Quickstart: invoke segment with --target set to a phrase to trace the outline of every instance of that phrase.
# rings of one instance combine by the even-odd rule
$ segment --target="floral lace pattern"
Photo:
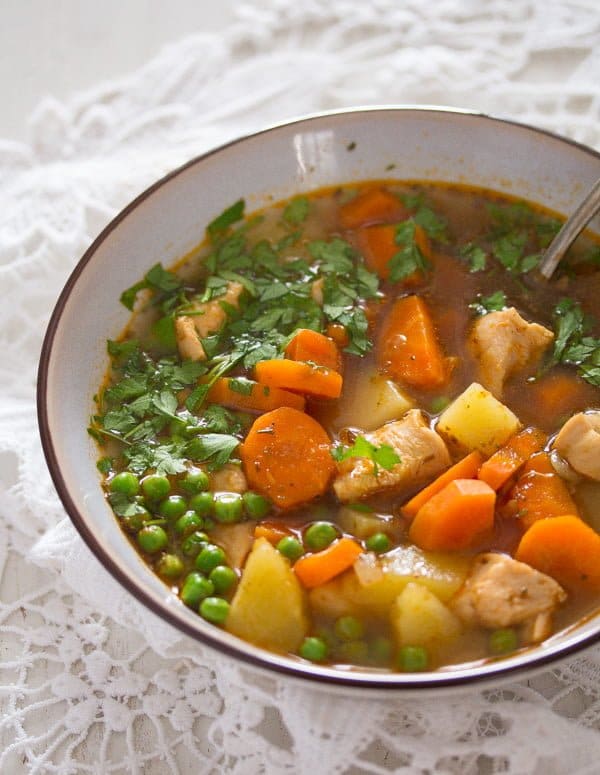
[[[436,3],[378,0],[363,5],[345,0],[291,4],[283,0],[258,0],[238,6],[236,22],[222,35],[195,34],[168,47],[137,72],[62,103],[46,99],[30,119],[28,143],[0,142],[0,329],[3,399],[0,408],[0,604],[1,662],[0,773],[240,773],[473,773],[594,773],[600,751],[600,652],[597,648],[523,683],[447,696],[444,700],[391,698],[386,702],[335,697],[237,666],[171,629],[128,597],[87,550],[68,521],[51,484],[41,452],[35,418],[35,372],[44,329],[54,303],[70,271],[95,235],[132,197],[160,175],[194,155],[252,129],[307,112],[353,104],[434,103],[478,109],[546,127],[600,147],[600,17],[596,0],[446,0]]]

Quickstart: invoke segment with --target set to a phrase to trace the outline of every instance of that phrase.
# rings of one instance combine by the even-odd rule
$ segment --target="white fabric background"
[[[499,773],[543,775],[598,773],[600,750],[600,651],[595,649],[529,681],[437,700],[407,700],[394,694],[386,702],[335,698],[270,678],[259,678],[180,635],[129,599],[89,553],[69,523],[51,485],[37,435],[34,396],[37,360],[46,322],[62,285],[90,241],[127,201],[164,172],[196,154],[247,131],[306,112],[355,104],[416,103],[468,107],[531,122],[600,148],[600,11],[596,0],[441,0],[437,2],[377,0],[371,2],[259,0],[236,7],[236,21],[223,33],[197,34],[175,42],[137,71],[61,101],[47,99],[31,114],[28,142],[0,141],[0,486],[0,702],[0,772],[5,773],[311,773]]]

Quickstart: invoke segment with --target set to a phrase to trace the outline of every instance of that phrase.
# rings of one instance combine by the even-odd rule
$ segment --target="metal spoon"
[[[583,229],[600,209],[600,179],[598,179],[592,188],[561,228],[546,250],[538,268],[540,274],[547,279],[549,279],[566,252]]]

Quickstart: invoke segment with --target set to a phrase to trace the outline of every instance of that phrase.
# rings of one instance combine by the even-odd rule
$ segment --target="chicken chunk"
[[[450,465],[451,461],[446,445],[439,435],[428,426],[419,410],[415,409],[407,412],[401,420],[388,423],[373,431],[365,434],[365,438],[374,446],[390,445],[401,459],[392,469],[386,470],[380,467],[376,472],[373,461],[361,457],[348,459],[339,464],[338,473],[333,485],[337,497],[344,502],[354,501],[383,490],[393,489],[398,491],[411,489],[430,480]]]
[[[192,314],[175,317],[175,333],[179,352],[182,358],[193,360],[206,360],[206,353],[200,340],[216,332],[223,326],[227,319],[227,313],[222,303],[237,308],[239,304],[239,299],[244,287],[238,282],[228,282],[226,293],[209,301],[193,305],[190,310]]]
[[[575,414],[565,423],[555,439],[553,446],[557,451],[571,466],[576,472],[600,482],[600,410]]]
[[[502,395],[505,381],[514,373],[539,359],[543,352],[554,338],[553,332],[536,323],[529,323],[520,316],[516,309],[511,308],[504,310],[490,313],[479,318],[474,325],[470,337],[470,347],[479,365],[479,381],[499,399]]]
[[[555,580],[525,564],[500,553],[485,553],[477,557],[466,581],[453,600],[451,606],[455,613],[466,623],[482,625],[489,628],[497,628],[528,623],[533,634],[536,630],[535,620],[542,614],[549,614],[562,602],[566,599],[566,594],[562,588]]]

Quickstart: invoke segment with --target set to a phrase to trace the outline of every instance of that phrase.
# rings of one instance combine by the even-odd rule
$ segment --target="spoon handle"
[[[551,277],[561,259],[579,234],[591,219],[600,209],[600,179],[599,179],[559,231],[548,247],[538,268],[540,273],[547,279]]]

